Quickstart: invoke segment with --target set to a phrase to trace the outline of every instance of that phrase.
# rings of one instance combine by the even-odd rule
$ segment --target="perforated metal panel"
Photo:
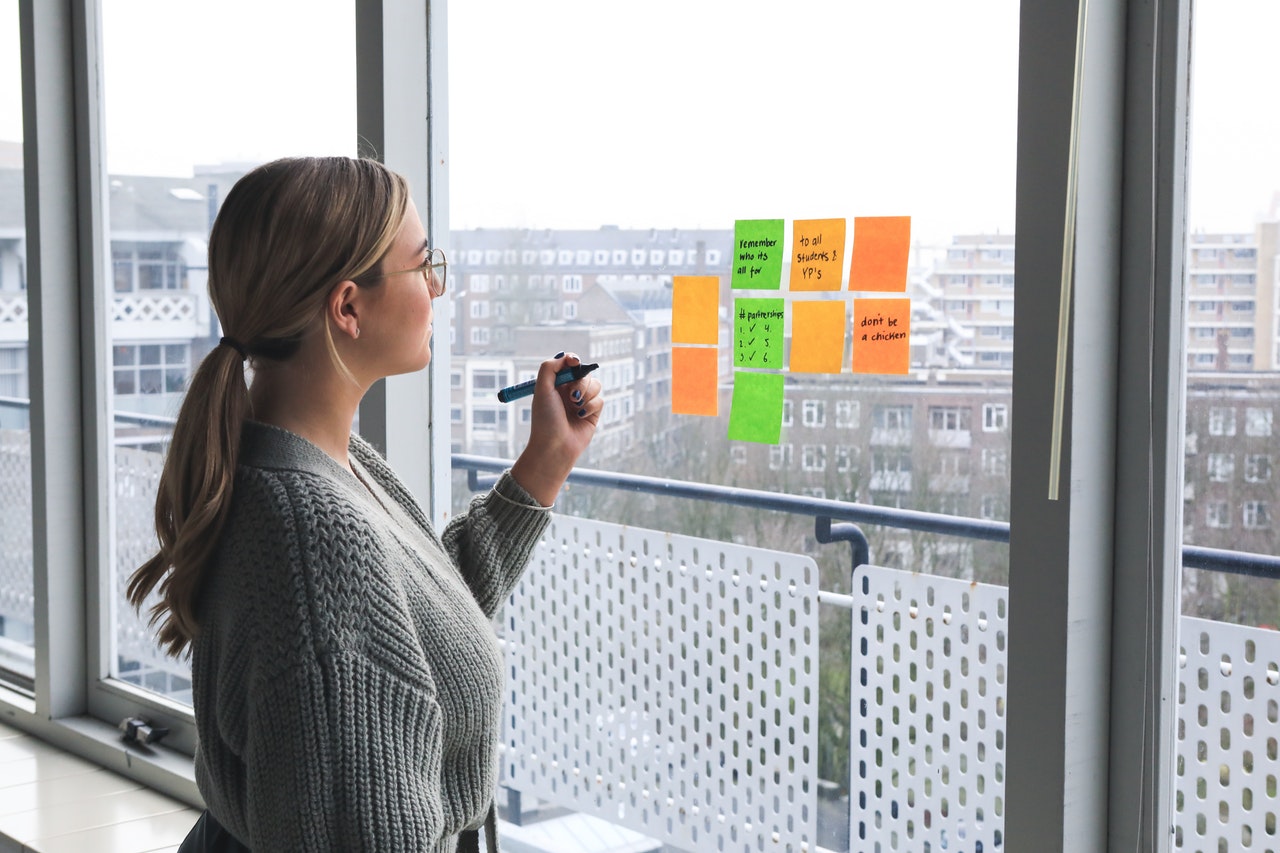
[[[850,837],[852,850],[969,853],[1003,850],[1004,746],[1008,612],[1006,588],[863,565],[854,574],[851,771],[852,783]]]
[[[593,814],[689,851],[816,851],[817,568],[810,558],[581,519],[558,516],[536,549],[528,569],[505,609],[509,695],[505,715],[503,784],[576,811]]]
[[[1208,853],[1223,851],[1274,851],[1280,849],[1277,828],[1280,758],[1277,754],[1280,712],[1280,633],[1183,616],[1180,626],[1178,749],[1176,789],[1177,828],[1174,842],[1179,849]]]

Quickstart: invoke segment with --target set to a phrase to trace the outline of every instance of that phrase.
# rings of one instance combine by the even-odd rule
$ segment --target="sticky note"
[[[857,291],[906,292],[910,239],[910,216],[894,216],[890,217],[855,217],[849,281],[849,289]]]
[[[846,324],[845,301],[832,301],[798,300],[792,303],[792,328],[789,367],[792,372],[821,373],[840,373],[843,360]]]
[[[717,344],[719,327],[719,276],[674,276],[673,282],[672,327],[672,342],[679,344]]]
[[[735,371],[728,435],[728,439],[770,444],[778,444],[780,438],[783,406],[784,376],[779,373],[757,373],[745,371]]]
[[[911,300],[906,298],[869,298],[853,300],[853,324],[852,369],[854,373],[873,374],[904,374],[909,371],[910,357],[910,332]]]
[[[846,219],[794,220],[789,288],[794,291],[840,291],[842,284],[842,272],[846,260],[844,253],[846,230]]]
[[[676,414],[718,416],[718,349],[709,347],[672,347],[672,412]]]
[[[738,289],[780,289],[783,255],[784,219],[770,220],[738,220],[735,224],[731,287]]]
[[[784,300],[780,298],[736,298],[734,302],[734,366],[782,369],[783,365],[784,321]]]

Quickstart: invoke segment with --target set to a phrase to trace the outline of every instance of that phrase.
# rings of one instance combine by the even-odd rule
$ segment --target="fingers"
[[[598,419],[603,407],[602,388],[601,383],[593,377],[587,377],[564,387],[568,391],[566,401],[570,416],[581,419]]]

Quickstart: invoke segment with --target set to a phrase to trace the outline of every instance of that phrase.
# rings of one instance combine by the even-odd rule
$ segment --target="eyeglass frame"
[[[428,288],[432,294],[432,298],[438,298],[444,294],[447,286],[447,259],[443,250],[438,248],[428,248],[427,253],[427,260],[420,266],[413,268],[384,273],[375,276],[361,277],[370,280],[386,278],[391,276],[412,273],[421,273],[425,276]],[[432,278],[438,279],[440,283],[438,291],[432,284]],[[437,267],[440,271],[439,274],[433,275]]]

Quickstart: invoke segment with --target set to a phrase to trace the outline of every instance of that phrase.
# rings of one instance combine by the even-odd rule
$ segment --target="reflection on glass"
[[[0,680],[10,687],[30,692],[34,676],[34,610],[32,509],[28,369],[28,325],[20,77],[17,2],[0,2],[0,88],[0,212]]]
[[[256,164],[282,155],[354,154],[354,44],[348,23],[353,15],[351,0],[326,0],[308,5],[306,41],[296,40],[296,9],[237,0],[215,4],[173,4],[156,0],[126,3],[106,1],[103,10],[111,266],[105,287],[110,307],[108,389],[113,414],[112,519],[114,588],[112,676],[179,701],[190,702],[189,669],[185,661],[167,658],[157,649],[147,619],[128,604],[124,592],[130,572],[155,552],[154,499],[169,437],[190,373],[217,341],[220,332],[207,296],[206,241],[220,202],[240,175]],[[234,45],[234,62],[227,58],[228,45]]]

